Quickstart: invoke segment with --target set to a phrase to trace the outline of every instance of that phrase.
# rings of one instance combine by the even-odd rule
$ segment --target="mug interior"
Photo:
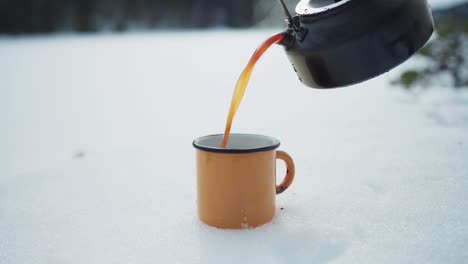
[[[193,146],[198,149],[212,152],[231,153],[247,153],[273,150],[279,147],[280,143],[277,139],[267,136],[251,134],[231,134],[226,148],[221,148],[222,138],[223,140],[223,134],[219,134],[215,135],[212,135],[201,137],[193,141]]]

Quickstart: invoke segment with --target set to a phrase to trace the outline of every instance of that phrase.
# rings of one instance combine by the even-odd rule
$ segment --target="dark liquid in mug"
[[[273,45],[280,42],[284,37],[283,33],[279,33],[270,37],[263,43],[259,46],[252,56],[249,62],[241,74],[237,82],[232,99],[226,124],[225,129],[223,140],[221,145],[222,149],[226,147],[228,142],[233,119],[242,99],[248,83],[250,79],[254,66],[267,49]]]

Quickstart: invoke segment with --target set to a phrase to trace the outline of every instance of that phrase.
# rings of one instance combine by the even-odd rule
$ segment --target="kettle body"
[[[301,82],[305,85],[314,88],[336,88],[356,84],[371,79],[392,69],[405,61],[420,49],[428,41],[434,30],[434,25],[431,10],[426,0],[313,0],[309,1],[301,1],[296,8],[296,15],[288,21],[289,27],[282,42],[288,57]]]

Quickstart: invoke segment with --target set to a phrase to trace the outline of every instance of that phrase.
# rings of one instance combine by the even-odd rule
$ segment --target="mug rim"
[[[271,141],[271,144],[263,146],[257,146],[249,148],[222,148],[219,146],[210,146],[204,145],[199,142],[201,140],[210,138],[214,137],[218,137],[222,138],[225,134],[214,134],[200,137],[194,140],[192,144],[196,149],[204,151],[216,153],[233,154],[240,154],[261,152],[275,150],[280,146],[280,142],[278,139],[268,136],[258,134],[240,133],[231,133],[230,135],[231,139],[233,137],[246,136],[263,138]]]

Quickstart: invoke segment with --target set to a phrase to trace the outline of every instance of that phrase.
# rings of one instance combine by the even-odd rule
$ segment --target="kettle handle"
[[[278,0],[279,4],[280,4],[284,14],[286,16],[286,20],[288,23],[290,25],[294,27],[293,23],[293,19],[288,9],[283,0]],[[295,27],[294,29],[296,30]]]

